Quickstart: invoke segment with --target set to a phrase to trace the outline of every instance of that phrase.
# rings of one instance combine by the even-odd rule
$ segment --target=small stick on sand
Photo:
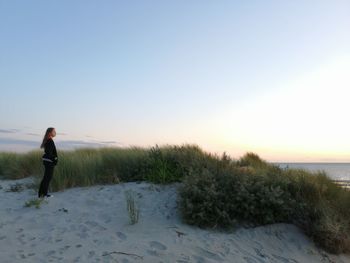
[[[105,256],[113,254],[120,254],[124,255],[133,256],[138,258],[143,259],[143,257],[135,254],[126,253],[124,252],[113,251],[113,252],[108,253],[101,256]]]
[[[178,231],[175,230],[176,234],[177,232],[178,237],[181,237],[183,235],[187,235],[185,233]]]

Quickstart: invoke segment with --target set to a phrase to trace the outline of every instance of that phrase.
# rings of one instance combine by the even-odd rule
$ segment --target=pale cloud
[[[122,146],[123,144],[116,141],[96,141],[74,140],[55,140],[57,148],[60,150],[69,150],[79,148],[86,148],[88,147],[95,148],[113,146]],[[11,138],[0,138],[0,151],[6,151],[10,150],[17,151],[21,151],[39,149],[41,141],[37,141],[21,139]]]
[[[5,133],[10,134],[19,132],[21,130],[15,129],[0,129],[0,133]]]
[[[42,136],[40,134],[32,133],[26,133],[26,135],[35,136]]]

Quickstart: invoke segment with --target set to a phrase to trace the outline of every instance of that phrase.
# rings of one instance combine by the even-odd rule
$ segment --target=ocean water
[[[277,165],[282,168],[299,168],[307,170],[313,172],[321,171],[325,171],[328,176],[333,179],[338,180],[350,180],[350,163],[275,163],[273,164]]]

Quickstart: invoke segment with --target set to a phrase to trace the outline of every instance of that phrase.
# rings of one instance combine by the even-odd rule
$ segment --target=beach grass
[[[41,205],[44,203],[48,203],[47,201],[42,198],[35,198],[31,199],[25,202],[24,207],[35,207],[37,209],[41,208]]]
[[[139,219],[139,208],[136,199],[136,193],[131,190],[127,190],[126,192],[125,190],[126,206],[129,217],[130,223],[132,225],[137,223]]]
[[[26,153],[22,153],[0,152],[0,177],[7,179],[20,179],[31,176],[35,174],[42,174],[43,170],[41,160],[42,152],[38,150],[39,151],[33,151]]]
[[[73,187],[103,184],[115,184],[121,182],[144,181],[163,184],[182,182],[179,191],[179,209],[183,219],[186,223],[203,227],[229,229],[240,225],[251,226],[256,226],[274,223],[291,223],[300,227],[319,246],[332,253],[350,252],[350,192],[335,183],[323,172],[312,173],[301,169],[282,169],[261,159],[257,154],[249,153],[237,160],[232,158],[226,154],[220,156],[206,152],[196,145],[185,145],[178,146],[166,145],[147,148],[136,147],[122,148],[79,149],[72,151],[59,151],[59,158],[50,187],[53,192]],[[0,177],[7,179],[18,179],[34,175],[37,187],[43,175],[43,166],[41,162],[41,151],[33,151],[28,153],[19,154],[11,153],[0,153]]]
[[[200,167],[205,165],[215,158],[212,155],[204,152],[197,145],[191,145],[173,146],[168,145],[160,147],[158,146],[147,148],[134,147],[126,148],[103,148],[97,149],[85,148],[72,151],[58,151],[59,159],[58,164],[55,168],[53,178],[50,185],[52,191],[58,191],[73,187],[84,186],[88,186],[100,184],[112,184],[120,182],[145,181],[164,184],[181,181],[184,176],[193,172]],[[34,175],[38,184],[44,172],[41,160],[42,151],[32,151],[27,153],[0,153],[0,176],[5,179],[19,179]]]

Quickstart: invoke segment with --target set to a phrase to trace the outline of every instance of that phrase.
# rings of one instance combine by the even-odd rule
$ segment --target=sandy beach
[[[7,191],[16,183],[27,184],[33,179],[29,178],[20,180],[0,180],[0,254],[2,263],[25,262],[111,262],[176,262],[180,263],[191,262],[245,262],[249,263],[272,262],[330,262],[343,263],[350,262],[350,255],[331,255],[319,249],[295,226],[286,224],[278,224],[248,229],[240,228],[232,233],[227,233],[211,230],[205,230],[182,223],[177,210],[177,184],[162,186],[145,183],[124,183],[115,185],[75,188],[53,193],[54,197],[48,199],[39,209],[24,206],[25,202],[36,197],[36,192],[29,188],[16,192]],[[131,225],[127,211],[125,193],[130,189],[135,195],[140,214],[138,223]]]

